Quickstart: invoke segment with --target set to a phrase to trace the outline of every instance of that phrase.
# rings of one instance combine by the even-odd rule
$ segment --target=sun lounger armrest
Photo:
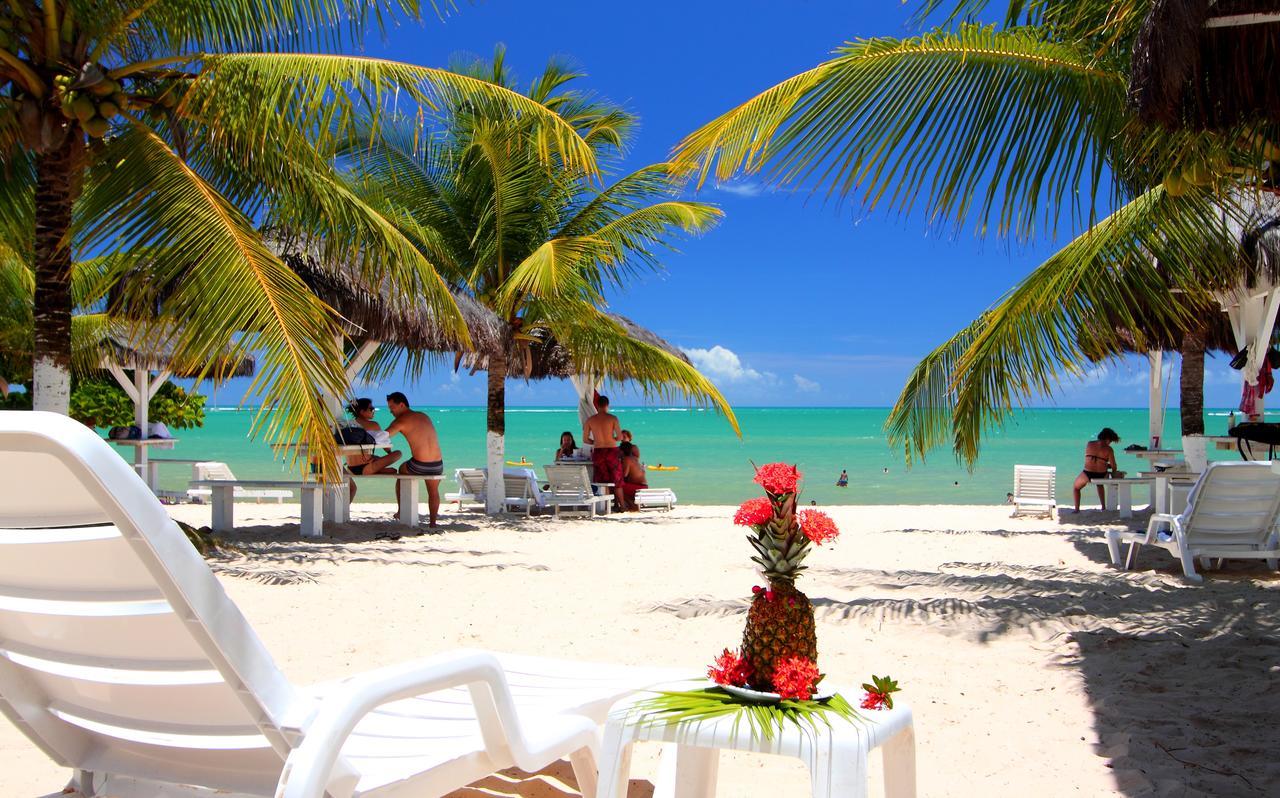
[[[1173,530],[1175,535],[1181,533],[1181,521],[1180,516],[1166,513],[1155,513],[1150,517],[1145,540],[1146,544],[1154,541],[1157,533],[1164,526],[1168,526]]]
[[[347,681],[325,697],[300,746],[289,755],[276,790],[276,798],[322,798],[345,741],[363,717],[381,705],[401,699],[460,686],[467,686],[476,712],[486,749],[498,762],[510,757],[518,767],[534,773],[545,765],[548,749],[562,745],[567,734],[581,742],[572,749],[596,745],[597,729],[595,723],[584,716],[556,715],[555,729],[523,729],[502,666],[493,654],[483,651],[458,651],[445,655],[400,664],[362,674]],[[345,790],[333,794],[349,795],[354,783]]]

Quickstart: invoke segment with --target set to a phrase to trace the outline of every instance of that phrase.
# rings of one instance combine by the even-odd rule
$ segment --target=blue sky
[[[612,306],[685,349],[736,405],[879,406],[892,404],[914,362],[980,313],[1070,235],[1019,248],[998,240],[928,233],[922,218],[829,204],[803,193],[769,191],[750,178],[703,188],[698,197],[723,207],[723,224],[704,237],[686,242],[666,261],[667,273],[642,279],[629,291],[611,298]],[[370,40],[368,54],[442,67],[457,52],[488,56],[499,41],[508,47],[508,62],[525,81],[533,77],[551,55],[568,56],[590,75],[583,84],[640,115],[642,126],[622,168],[629,169],[663,159],[685,134],[760,90],[816,64],[843,41],[859,37],[908,35],[909,8],[892,1],[798,0],[782,3],[759,0],[652,0],[614,3],[579,0],[476,0],[445,19],[392,30],[386,41]],[[1043,403],[1065,406],[1146,406],[1146,362],[1136,360],[1105,367]],[[416,380],[368,387],[368,394],[398,387],[423,404],[484,404],[483,374],[473,378],[436,371]],[[509,404],[558,404],[572,402],[571,387],[557,382],[528,386],[512,381],[508,391]],[[1210,406],[1236,403],[1240,384],[1222,358],[1210,360],[1205,389]],[[238,393],[235,384],[219,397]]]

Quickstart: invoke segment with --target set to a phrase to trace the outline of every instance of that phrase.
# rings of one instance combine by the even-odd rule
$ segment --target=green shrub
[[[69,414],[72,418],[95,427],[130,426],[134,421],[133,405],[125,392],[116,383],[98,379],[78,380],[70,395]],[[163,423],[171,429],[185,429],[203,426],[205,416],[204,405],[207,398],[197,393],[189,393],[173,383],[165,383],[151,400],[148,415],[149,421]]]

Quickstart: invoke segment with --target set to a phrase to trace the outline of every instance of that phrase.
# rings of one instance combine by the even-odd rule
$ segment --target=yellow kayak
[[[681,468],[678,466],[670,466],[654,465],[650,465],[645,467],[651,471],[677,471]]]
[[[520,461],[506,461],[506,464],[512,466],[525,466],[532,465],[530,462],[522,458]]]

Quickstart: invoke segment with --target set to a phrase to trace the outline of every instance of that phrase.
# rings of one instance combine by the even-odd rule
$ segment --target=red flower
[[[734,524],[753,527],[766,524],[773,516],[773,504],[766,496],[746,500],[737,510],[734,517]]]
[[[822,511],[810,509],[805,509],[797,512],[800,529],[809,540],[818,545],[822,545],[827,542],[835,540],[839,536],[839,531],[832,519]]]
[[[780,659],[774,666],[773,684],[774,690],[784,699],[808,700],[812,698],[817,683],[821,676],[815,663],[803,656],[795,655]]]
[[[866,692],[864,697],[860,705],[861,709],[872,710],[880,710],[885,708],[887,704],[887,700],[885,695],[877,692]]]
[[[782,463],[771,463],[760,467],[756,471],[754,481],[765,489],[769,494],[774,495],[792,494],[796,492],[798,484],[802,475],[795,466]]]
[[[708,677],[718,684],[724,685],[743,686],[750,680],[752,673],[749,663],[735,651],[731,651],[726,648],[722,654],[718,656],[708,670]]]

